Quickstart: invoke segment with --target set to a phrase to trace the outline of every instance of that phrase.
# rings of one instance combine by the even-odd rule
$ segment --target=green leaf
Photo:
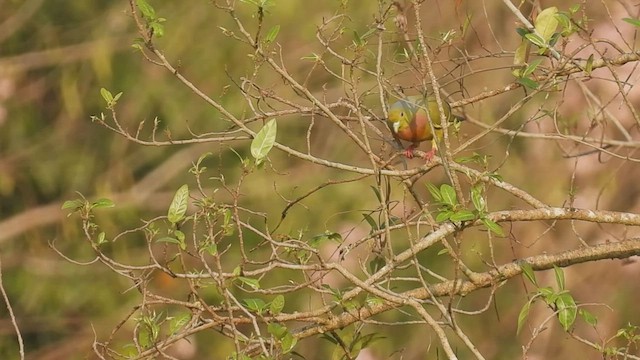
[[[516,334],[520,334],[519,333],[529,313],[531,304],[528,300],[523,306],[520,311],[518,317],[517,326],[517,330]]]
[[[136,0],[136,4],[137,6],[140,10],[144,18],[148,20],[148,21],[151,20],[155,19],[155,11],[153,7],[145,0]]]
[[[185,238],[186,240],[186,235],[180,230],[174,230],[174,234],[179,241],[184,242]]]
[[[539,84],[535,81],[529,78],[523,78],[521,77],[516,80],[519,84],[520,84],[524,86],[533,90],[537,89],[539,86]]]
[[[100,88],[100,93],[103,99],[104,99],[108,106],[113,103],[114,98],[111,92],[108,90],[104,88]]]
[[[597,317],[588,311],[582,308],[578,309],[578,313],[586,323],[592,326],[596,326],[597,324]]]
[[[442,197],[440,194],[440,192],[436,186],[430,183],[426,183],[426,186],[428,190],[431,194],[433,198],[436,202],[443,202]]]
[[[169,325],[169,331],[171,335],[173,335],[178,331],[184,327],[191,319],[191,314],[189,313],[183,313],[173,318],[172,318]]]
[[[265,41],[270,43],[274,41],[278,34],[280,30],[280,25],[275,25],[269,30],[265,38]]]
[[[280,324],[276,323],[269,323],[267,327],[267,331],[271,334],[277,339],[281,339],[288,333],[288,329],[284,326]]]
[[[380,193],[379,189],[371,185],[370,186],[370,187],[373,191],[377,198],[379,202],[382,202],[382,197]]]
[[[97,245],[100,245],[107,242],[106,237],[106,233],[104,232],[100,232],[98,235],[97,241]]]
[[[70,209],[74,212],[78,211],[84,207],[85,203],[85,201],[80,199],[75,199],[77,200],[68,200],[64,202],[61,208],[63,210]]]
[[[243,301],[249,310],[250,310],[257,313],[262,313],[266,307],[266,302],[261,299],[258,298],[254,299],[246,299]]]
[[[552,36],[556,31],[558,27],[559,22],[556,16],[558,12],[558,7],[549,7],[540,12],[534,21],[534,25],[537,33],[541,36],[545,43],[548,43]]]
[[[208,244],[205,249],[211,256],[215,256],[218,253],[217,244],[213,243]]]
[[[237,278],[239,281],[254,289],[260,289],[260,287],[259,280],[257,279],[249,278],[240,276],[240,277]]]
[[[573,29],[573,25],[570,18],[570,15],[565,12],[558,12],[555,17],[558,21],[560,26],[563,30],[562,31],[562,36],[569,36],[574,31]]]
[[[527,63],[529,57],[531,42],[523,39],[520,44],[516,50],[514,55],[514,59],[513,63],[517,68],[512,71],[513,75],[517,77],[522,77],[522,73],[521,67]]]
[[[535,274],[532,268],[531,264],[527,263],[528,262],[524,262],[520,264],[520,265],[523,275],[533,284],[537,286],[537,282],[535,276]]]
[[[374,231],[379,229],[379,228],[374,219],[368,214],[363,214],[364,219],[365,219]]]
[[[277,130],[277,123],[275,119],[271,119],[256,135],[251,144],[251,155],[255,158],[257,163],[261,163],[267,155],[273,146],[275,142]]]
[[[164,35],[164,25],[157,21],[154,21],[149,23],[150,28],[153,30],[153,34],[158,37],[163,37]]]
[[[170,237],[163,237],[161,238],[156,240],[156,242],[160,242],[171,243],[179,245],[181,248],[182,246],[182,244],[178,239]]]
[[[451,185],[447,184],[442,184],[440,188],[440,193],[442,197],[442,202],[449,205],[453,207],[453,206],[457,205],[457,196],[454,189]]]
[[[572,296],[568,293],[564,293],[557,298],[555,302],[558,312],[558,318],[565,331],[569,330],[575,321],[577,314],[577,307],[575,302]]]
[[[279,294],[274,298],[270,304],[270,311],[273,315],[277,315],[280,314],[285,304],[285,300],[283,295]]]
[[[281,343],[282,349],[284,353],[287,353],[291,352],[297,343],[297,338],[296,338],[289,332],[288,331],[282,339],[281,338]]]
[[[446,211],[442,211],[438,213],[435,220],[437,221],[435,222],[441,223],[450,219],[450,218],[454,213],[453,211],[447,210]]]
[[[472,211],[466,210],[461,210],[452,214],[449,219],[453,222],[459,222],[475,220],[476,216]]]
[[[482,218],[481,220],[482,222],[487,228],[489,230],[498,236],[503,237],[504,233],[500,225],[493,221],[493,220],[486,218]]]
[[[357,31],[353,30],[353,42],[356,46],[360,47],[364,45],[364,42],[362,38],[358,33]]]
[[[547,48],[548,46],[544,39],[539,36],[538,35],[533,33],[525,34],[525,38],[535,45],[541,48]]]
[[[640,19],[628,18],[623,18],[622,20],[634,26],[639,27],[640,27]]]
[[[591,75],[593,68],[593,64],[594,56],[595,55],[591,54],[586,61],[585,72],[587,75]]]
[[[314,248],[318,248],[319,245],[325,241],[330,240],[334,241],[338,243],[342,243],[342,237],[339,233],[331,232],[327,230],[324,234],[317,235],[313,237],[312,238],[309,242],[309,245]]]
[[[535,70],[540,64],[543,60],[544,59],[535,59],[526,67],[521,76],[522,77],[527,77],[532,74]]]
[[[483,197],[483,186],[481,185],[476,185],[471,188],[471,198],[475,209],[480,212],[484,212],[486,205],[485,201]]]
[[[101,198],[91,203],[91,208],[107,208],[114,207],[115,205],[113,201],[109,199],[105,198]]]
[[[365,305],[369,307],[373,307],[382,305],[384,304],[384,300],[378,297],[372,296],[367,296],[367,298],[365,300]]]
[[[562,269],[554,265],[554,270],[556,281],[557,286],[560,291],[565,290],[565,279],[564,274]]]
[[[187,209],[189,192],[188,185],[184,184],[176,192],[173,199],[168,211],[168,219],[171,223],[175,224],[183,219]]]

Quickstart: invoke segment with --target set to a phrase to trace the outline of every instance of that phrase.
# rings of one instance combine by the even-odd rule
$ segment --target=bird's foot
[[[412,159],[414,156],[414,150],[416,147],[412,145],[412,146],[407,147],[403,152],[403,155],[407,158]]]
[[[428,163],[432,161],[434,157],[436,150],[437,149],[433,148],[431,150],[425,153],[423,157],[426,161]]]

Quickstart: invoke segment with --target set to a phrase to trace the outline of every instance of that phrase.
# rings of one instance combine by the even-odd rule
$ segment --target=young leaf
[[[265,38],[265,41],[270,43],[274,41],[278,34],[280,29],[280,25],[275,25],[269,30]]]
[[[565,331],[569,330],[575,321],[577,314],[577,307],[573,298],[569,293],[563,293],[556,299],[555,303],[558,310],[558,318]]]
[[[474,208],[478,211],[482,213],[485,209],[486,206],[485,201],[483,197],[483,189],[481,185],[477,185],[471,188],[471,197]]]
[[[366,220],[371,227],[373,231],[378,230],[378,226],[373,218],[368,214],[363,214],[364,219]]]
[[[522,272],[529,281],[533,284],[537,286],[537,282],[535,276],[535,274],[530,264],[525,262],[522,262],[520,266],[522,270]]]
[[[451,221],[456,222],[470,221],[475,219],[476,217],[474,213],[468,210],[461,210],[452,214],[449,218]]]
[[[114,207],[115,205],[112,200],[105,198],[101,198],[91,203],[91,208],[96,208]]]
[[[178,189],[175,194],[171,204],[168,211],[168,219],[171,223],[175,224],[183,219],[187,209],[188,200],[189,192],[188,185],[185,184]]]
[[[100,232],[98,235],[97,241],[97,245],[100,245],[106,242],[107,242],[106,237],[106,236],[105,232]]]
[[[191,319],[191,314],[189,313],[183,313],[179,315],[170,319],[169,331],[171,335],[175,334],[178,330],[182,329]]]
[[[440,188],[440,193],[442,197],[442,201],[446,204],[453,206],[457,205],[457,196],[454,189],[451,185],[446,184],[442,184]]]
[[[592,326],[596,326],[597,324],[597,317],[588,311],[582,308],[578,309],[578,313],[586,323]]]
[[[266,303],[261,299],[245,299],[244,302],[248,309],[257,313],[262,313],[266,306]]]
[[[136,4],[140,10],[143,16],[147,21],[155,19],[155,11],[153,7],[145,0],[136,0]]]
[[[547,46],[545,40],[536,34],[532,33],[530,33],[525,35],[525,38],[535,45],[541,48],[546,48]]]
[[[520,331],[524,323],[524,322],[528,316],[531,304],[528,300],[523,306],[518,316],[517,326],[517,330],[516,334],[519,334]]]
[[[449,220],[452,215],[454,214],[453,211],[447,210],[446,210],[438,213],[435,220],[439,223]]]
[[[561,291],[565,290],[565,281],[564,274],[562,269],[556,266],[554,266],[554,271],[557,285],[559,290]]]
[[[78,211],[83,207],[85,203],[83,200],[77,199],[75,200],[68,200],[64,202],[61,208],[63,210],[70,209],[74,212]]]
[[[436,186],[430,183],[426,183],[426,186],[433,198],[436,202],[443,202],[442,197],[440,194],[440,192]]]
[[[521,77],[517,79],[517,82],[524,86],[533,90],[537,89],[539,85],[537,82],[529,78],[525,78]]]
[[[108,90],[104,88],[100,88],[100,93],[103,98],[107,104],[108,105],[110,105],[113,101],[114,99],[112,93]]]
[[[500,225],[495,222],[494,221],[487,218],[482,218],[481,220],[484,225],[492,232],[498,236],[503,237],[504,233]]]
[[[640,27],[640,19],[628,18],[623,18],[622,20],[634,26],[639,27]]]
[[[537,33],[541,36],[545,43],[548,43],[552,36],[556,32],[559,22],[556,16],[558,12],[558,7],[549,7],[540,12],[536,18],[534,24]]]
[[[280,324],[276,323],[269,323],[267,327],[267,331],[271,334],[277,339],[281,339],[288,333],[288,329],[284,326]]]
[[[279,294],[274,298],[270,304],[270,311],[273,315],[277,315],[280,314],[285,304],[285,300],[283,295]]]
[[[296,338],[289,332],[287,332],[283,338],[281,340],[282,351],[285,353],[291,352],[297,343],[297,338]]]
[[[258,164],[262,162],[269,152],[273,146],[275,142],[277,130],[277,123],[275,119],[271,119],[256,135],[251,144],[251,154],[256,160]]]
[[[260,287],[259,281],[260,280],[251,278],[243,277],[238,277],[237,279],[244,284],[245,284],[254,289],[259,289]]]

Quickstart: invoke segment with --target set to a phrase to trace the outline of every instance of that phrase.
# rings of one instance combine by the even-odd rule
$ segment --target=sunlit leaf
[[[548,43],[552,36],[556,31],[558,27],[559,22],[556,16],[558,12],[558,7],[550,7],[541,11],[535,19],[534,24],[536,31],[542,38],[545,43]]]
[[[172,223],[177,223],[183,219],[185,215],[187,209],[189,192],[188,185],[184,184],[176,192],[168,210],[168,220]]]
[[[156,17],[154,8],[146,1],[148,0],[136,0],[136,4],[137,6],[140,10],[144,18],[148,20],[152,20]]]
[[[565,331],[569,330],[575,321],[577,314],[577,307],[573,298],[569,293],[564,293],[557,298],[555,302],[558,312],[558,318]]]
[[[275,119],[271,119],[256,135],[251,144],[251,155],[255,158],[257,163],[261,163],[270,151],[272,148],[275,142],[277,130],[277,123]]]
[[[442,202],[451,206],[455,206],[457,203],[457,197],[456,193],[454,189],[451,185],[447,184],[442,184],[440,188],[440,193],[442,198]]]
[[[285,303],[285,299],[283,295],[279,294],[274,298],[270,304],[270,309],[269,307],[270,312],[274,315],[276,315],[280,314],[284,307]]]

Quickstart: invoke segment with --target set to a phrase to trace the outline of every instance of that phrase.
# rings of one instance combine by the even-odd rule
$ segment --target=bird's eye
[[[404,117],[404,113],[402,111],[400,114],[401,117]]]

